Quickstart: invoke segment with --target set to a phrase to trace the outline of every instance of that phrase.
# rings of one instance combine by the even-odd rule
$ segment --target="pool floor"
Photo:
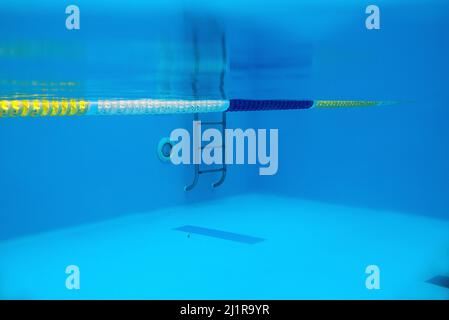
[[[56,231],[0,242],[0,298],[5,299],[419,299],[449,299],[449,289],[428,282],[433,276],[449,277],[449,221],[433,219],[407,214],[341,206],[262,194],[250,194],[192,205],[130,215],[100,223]],[[368,265],[377,265],[380,270],[380,290],[368,290],[365,285],[366,276],[365,269]],[[65,285],[67,275],[65,271],[67,265],[78,265],[80,270],[80,290],[68,290]]]

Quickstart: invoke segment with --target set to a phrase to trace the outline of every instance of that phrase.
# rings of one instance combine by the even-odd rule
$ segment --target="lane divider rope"
[[[0,118],[9,117],[47,117],[70,116],[99,115],[134,115],[157,114],[199,113],[220,112],[258,111],[277,110],[288,110],[318,108],[328,109],[333,108],[358,107],[368,107],[392,104],[395,102],[382,101],[344,100],[248,100],[241,99],[225,100],[189,100],[175,99],[171,100],[159,99],[115,100],[104,100],[92,101],[76,99],[63,99],[59,100],[39,99],[32,100],[0,100]]]

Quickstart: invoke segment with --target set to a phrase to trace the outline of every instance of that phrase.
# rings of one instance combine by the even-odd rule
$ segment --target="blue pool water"
[[[166,1],[162,2],[80,1],[81,30],[69,31],[65,28],[65,4],[50,0],[37,3],[21,0],[0,5],[0,99],[69,98],[100,99],[180,98],[199,99],[249,99],[393,100],[401,103],[376,108],[228,113],[227,118],[229,128],[279,128],[279,170],[275,176],[260,176],[257,165],[229,165],[225,184],[214,190],[210,185],[219,175],[202,176],[197,187],[189,193],[183,189],[193,179],[193,167],[162,163],[155,152],[159,141],[176,128],[192,129],[192,115],[0,119],[0,299],[88,298],[179,299],[298,299],[302,298],[409,299],[449,299],[449,289],[427,281],[438,276],[449,277],[449,130],[448,124],[449,45],[447,27],[449,4],[445,1],[376,1],[381,10],[381,30],[366,30],[365,23],[367,1],[263,1]],[[376,264],[381,270],[380,290],[367,290],[365,267]],[[81,290],[66,290],[67,265],[78,265],[81,273]]]

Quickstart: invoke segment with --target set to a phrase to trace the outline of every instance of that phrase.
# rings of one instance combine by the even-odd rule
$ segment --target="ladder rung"
[[[223,146],[221,145],[217,145],[219,146],[213,146],[209,148],[223,148]],[[206,149],[204,148],[208,147],[208,145],[204,145],[199,148],[200,149]]]
[[[218,169],[213,169],[201,170],[200,169],[199,174],[207,173],[211,173],[218,172],[226,171],[226,168],[216,168]]]
[[[218,124],[222,125],[225,124],[221,121],[207,121],[205,122],[201,122],[202,125],[211,125]]]

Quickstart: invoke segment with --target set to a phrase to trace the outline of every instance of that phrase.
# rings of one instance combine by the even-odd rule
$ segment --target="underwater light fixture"
[[[242,99],[220,100],[154,99],[120,100],[103,100],[93,101],[73,99],[52,100],[44,99],[36,99],[34,100],[0,100],[0,117],[43,117],[66,116],[101,115],[134,115],[157,114],[201,113],[220,112],[257,111],[323,108],[364,107],[392,104],[394,102],[382,101],[334,100],[246,100]]]

